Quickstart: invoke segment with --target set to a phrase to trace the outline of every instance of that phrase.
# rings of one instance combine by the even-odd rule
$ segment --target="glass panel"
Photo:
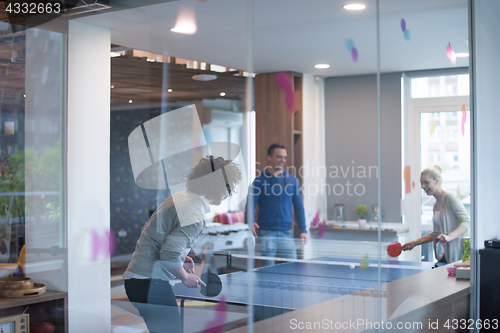
[[[23,277],[31,279],[24,291],[16,291],[18,296],[13,299],[12,292],[2,286],[2,315],[27,313],[31,318],[61,323],[65,322],[64,303],[68,286],[67,277],[67,243],[65,219],[66,208],[63,203],[63,166],[64,62],[65,34],[36,28],[28,29],[21,18],[14,23],[1,22],[0,37],[0,134],[0,276],[6,280]],[[46,303],[35,301],[26,302],[18,295],[44,295]]]
[[[469,296],[461,297],[461,293],[470,287],[470,282],[448,274],[448,268],[453,272],[453,265],[462,259],[462,238],[468,234],[470,218],[465,207],[470,200],[471,126],[469,107],[469,76],[465,69],[469,65],[468,50],[468,9],[466,0],[452,0],[438,3],[430,1],[406,2],[380,0],[381,7],[380,24],[380,37],[382,78],[387,71],[399,73],[400,85],[391,89],[400,92],[401,128],[401,162],[397,164],[402,172],[398,182],[401,200],[399,207],[403,223],[400,241],[404,250],[397,260],[404,265],[418,267],[421,271],[388,284],[387,311],[388,321],[394,324],[399,320],[410,326],[413,318],[408,313],[419,313],[420,328],[416,332],[442,328],[447,318],[468,319]],[[442,174],[435,169],[430,182],[423,185],[427,192],[423,191],[420,183],[422,171],[436,165],[442,169]],[[449,298],[465,306],[463,310],[456,309],[437,314],[433,309],[444,309]],[[391,96],[390,89],[383,80],[380,86],[383,106]],[[393,177],[387,177],[381,184],[384,197],[384,182],[392,181]],[[429,293],[429,280],[436,288]],[[396,296],[398,286],[405,292]],[[391,129],[381,127],[383,135]],[[391,165],[385,165],[386,172],[391,169]]]
[[[398,256],[387,251],[392,242],[410,242],[432,232],[418,217],[429,218],[429,202],[422,202],[418,182],[423,166],[442,164],[446,190],[463,197],[465,206],[470,190],[469,180],[470,148],[466,121],[464,136],[462,119],[471,117],[456,107],[422,111],[416,101],[468,96],[468,75],[438,76],[406,80],[402,97],[401,76],[406,72],[467,66],[467,59],[454,57],[466,47],[467,15],[466,0],[404,2],[391,0],[368,1],[360,11],[349,11],[336,1],[233,1],[166,1],[144,0],[126,8],[111,2],[112,11],[99,4],[79,4],[86,15],[58,17],[60,26],[87,26],[106,37],[112,52],[101,61],[111,65],[110,98],[110,199],[95,205],[110,208],[110,237],[101,244],[101,235],[93,235],[84,250],[111,255],[111,330],[195,332],[240,327],[251,332],[269,330],[270,324],[277,333],[310,325],[339,330],[356,322],[357,330],[400,327],[426,328],[435,315],[426,309],[450,309],[432,301],[450,300],[448,291],[465,283],[450,283],[445,267],[432,271],[435,256],[431,241]],[[0,48],[3,87],[0,111],[1,164],[0,260],[18,263],[21,243],[27,244],[26,261],[32,275],[52,290],[68,289],[67,272],[81,261],[68,263],[65,252],[68,232],[76,227],[63,225],[63,149],[66,79],[65,49],[72,45],[71,36],[38,28],[15,34],[4,24]],[[197,277],[213,272],[223,281],[220,295],[204,296]],[[70,320],[87,321],[102,316],[86,304],[76,304],[69,295]],[[239,170],[214,163],[206,156],[215,155],[239,165]],[[443,52],[449,39],[456,52],[447,61]],[[422,313],[422,322],[411,322],[414,311]],[[88,318],[75,318],[81,309],[88,312]],[[110,286],[107,278],[94,281],[98,285]],[[466,309],[467,300],[459,299],[457,308]],[[231,180],[241,171],[239,188]],[[109,264],[107,257],[88,266]],[[82,91],[70,91],[75,96],[88,98]],[[267,151],[273,142],[284,146]],[[77,226],[88,231],[90,221]],[[439,288],[427,288],[430,280]],[[176,298],[181,300],[181,319]],[[446,312],[446,318],[461,318]],[[107,321],[102,331],[110,329]]]

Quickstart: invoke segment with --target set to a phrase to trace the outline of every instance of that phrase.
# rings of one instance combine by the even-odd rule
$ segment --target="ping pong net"
[[[362,258],[327,258],[330,260],[323,260],[327,257],[321,257],[317,259],[296,259],[277,257],[256,256],[252,256],[243,254],[227,252],[226,254],[227,264],[228,267],[232,267],[232,263],[234,258],[249,260],[268,260],[284,262],[302,263],[306,264],[327,265],[343,266],[354,267],[360,267],[364,264],[361,263]],[[380,264],[378,260],[368,260],[368,267],[375,268],[379,267],[383,268],[406,269],[413,269],[417,268],[413,265],[397,264],[397,260],[392,264],[387,262],[387,260],[381,260]]]

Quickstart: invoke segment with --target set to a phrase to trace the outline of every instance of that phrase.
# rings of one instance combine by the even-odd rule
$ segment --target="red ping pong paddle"
[[[392,257],[397,257],[401,254],[402,250],[402,247],[400,243],[398,242],[393,242],[388,246],[387,251],[388,255]]]

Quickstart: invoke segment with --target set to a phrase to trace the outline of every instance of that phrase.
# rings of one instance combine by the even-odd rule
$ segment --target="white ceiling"
[[[376,30],[376,0],[359,0],[367,5],[367,9],[355,13],[340,8],[348,0],[253,0],[253,28],[248,30],[248,0],[191,0],[167,2],[160,4],[93,15],[76,20],[111,29],[111,43],[147,51],[261,73],[283,71],[294,71],[329,76],[366,74],[376,72],[377,35]],[[380,0],[380,59],[382,72],[405,71],[468,66],[468,58],[458,58],[454,66],[446,55],[446,48],[449,42],[455,52],[467,52],[468,48],[466,41],[468,36],[467,0]],[[179,4],[194,6],[198,31],[193,35],[185,35],[169,31],[175,24]],[[345,39],[353,39],[359,55],[359,61],[355,64],[345,46]],[[404,40],[400,22],[404,17],[411,40]],[[320,70],[313,67],[316,63],[329,63],[331,68]],[[253,58],[253,68],[248,66],[248,57],[251,50]],[[249,47],[248,39],[249,31],[253,37],[253,48]]]

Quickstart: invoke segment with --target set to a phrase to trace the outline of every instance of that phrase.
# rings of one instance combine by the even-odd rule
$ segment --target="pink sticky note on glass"
[[[356,63],[358,60],[358,52],[356,48],[357,47],[353,47],[351,51],[351,55],[352,61]]]
[[[99,253],[101,250],[101,242],[100,237],[97,231],[93,230],[92,231],[92,254],[91,259],[92,261],[96,261]]]
[[[109,259],[114,253],[116,241],[114,235],[110,230],[105,230],[101,235],[97,230],[92,230],[92,237],[91,235],[92,243],[92,247],[91,260],[96,261],[101,252],[103,258]]]
[[[285,94],[285,104],[288,111],[291,115],[293,113],[294,97],[294,93],[292,83],[290,77],[285,73],[281,72],[276,74],[276,79],[279,89],[283,91]]]
[[[411,182],[410,184],[411,176],[411,168],[408,164],[404,169],[404,173],[405,189],[405,193],[411,193],[411,188],[410,190]]]
[[[318,231],[318,237],[322,238],[327,228],[326,222],[327,221],[323,220]]]
[[[204,333],[219,333],[223,332],[225,321],[226,323],[227,313],[227,307],[224,296],[222,296],[220,300],[215,309],[216,313],[215,319],[211,321],[208,322],[205,327]]]
[[[465,130],[465,125],[467,117],[467,113],[463,113],[462,116],[461,128],[462,130],[462,136],[464,136]]]
[[[366,270],[369,266],[369,258],[368,254],[365,254],[365,255],[360,262],[360,267],[361,271],[362,271]]]
[[[320,217],[320,213],[319,209],[318,209],[311,223],[311,227],[317,227],[317,226],[319,223]]]
[[[446,50],[447,58],[451,60],[452,52],[451,44],[449,41],[449,43]]]

